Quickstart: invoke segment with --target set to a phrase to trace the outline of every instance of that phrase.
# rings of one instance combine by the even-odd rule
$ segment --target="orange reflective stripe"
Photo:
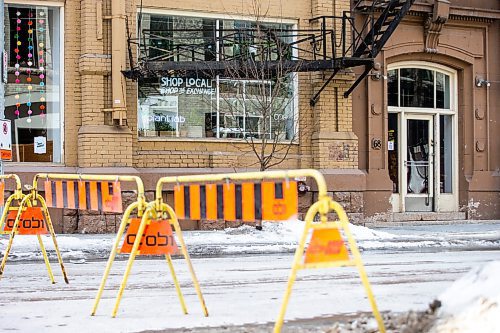
[[[290,181],[288,182],[284,182],[284,197],[287,203],[288,210],[287,211],[288,218],[295,216],[298,214],[298,185],[296,181]]]
[[[111,183],[107,182],[102,182],[102,208],[104,212],[115,212],[119,213],[123,212],[122,201],[121,191],[121,187],[119,182],[115,182]],[[111,193],[109,192],[111,188]]]
[[[99,210],[98,196],[97,193],[97,182],[95,181],[90,181],[90,192],[86,194],[89,195],[90,195],[90,207],[87,207],[87,209],[94,210]]]
[[[75,191],[74,185],[76,184],[72,181],[68,181],[67,184],[67,208],[71,209],[75,209],[76,208],[74,191]]]
[[[44,183],[45,198],[46,204],[47,206],[51,207],[53,206],[52,199],[52,182],[48,180],[47,179]]]
[[[78,184],[78,193],[79,209],[83,209],[83,210],[87,209],[86,191],[85,186],[86,182],[84,181],[79,181]]]
[[[206,187],[206,219],[209,220],[217,220],[218,216],[217,215],[217,185],[215,184],[207,184]]]
[[[184,209],[184,186],[182,185],[175,185],[174,188],[174,209],[176,214],[179,219],[183,219],[185,218]]]
[[[262,219],[267,220],[271,220],[273,219],[273,215],[271,214],[274,203],[275,196],[274,195],[274,182],[268,181],[263,181],[261,184],[262,202]]]
[[[4,195],[5,183],[2,179],[2,181],[0,181],[0,206],[4,206],[4,199],[5,201]]]
[[[56,194],[56,203],[55,207],[60,208],[64,208],[63,201],[63,186],[62,181],[57,181],[55,182]]]
[[[191,185],[189,186],[190,190],[189,192],[190,196],[190,219],[193,220],[199,220],[201,219],[200,208],[200,185]]]
[[[114,182],[113,185],[113,201],[115,206],[118,206],[118,212],[123,212],[123,206],[122,195],[121,186],[120,182]]]
[[[228,221],[232,221],[236,220],[235,197],[235,184],[231,183],[230,183],[223,184],[224,201],[223,206],[224,204],[224,220]]]
[[[105,181],[101,182],[101,190],[102,206],[102,210],[104,211],[108,211],[107,209],[109,208],[106,203],[110,201],[111,197],[110,192],[109,194],[110,184],[109,182],[103,182]]]
[[[246,222],[251,222],[255,221],[255,211],[254,188],[254,183],[242,183],[242,206],[243,214],[242,219]]]

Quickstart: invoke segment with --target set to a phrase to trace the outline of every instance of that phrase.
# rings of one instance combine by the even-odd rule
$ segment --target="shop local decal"
[[[196,78],[174,77],[162,77],[160,80],[160,93],[163,95],[179,95],[183,94],[188,95],[214,95],[216,91],[213,85],[213,81],[209,79]]]

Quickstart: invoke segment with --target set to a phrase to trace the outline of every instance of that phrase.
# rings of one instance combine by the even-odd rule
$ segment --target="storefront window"
[[[388,73],[388,79],[387,83],[388,87],[388,105],[391,106],[398,106],[398,97],[399,95],[398,90],[399,80],[398,76],[399,72],[398,70],[389,70]]]
[[[8,53],[8,81],[5,91],[5,117],[12,121],[13,162],[62,162],[62,132],[60,90],[61,72],[61,63],[60,55],[61,51],[60,8],[11,4],[5,4],[5,48]]]
[[[295,131],[294,81],[292,72],[260,80],[247,80],[237,76],[231,77],[177,75],[155,78],[139,79],[138,124],[139,137],[221,138],[264,138],[282,140],[294,139]],[[255,23],[247,21],[221,20],[191,17],[144,14],[141,23],[148,47],[141,48],[140,52],[150,60],[177,61],[202,61],[234,60],[244,55],[258,61],[275,61],[285,53],[271,52],[264,54],[256,52],[254,46],[259,42],[258,33],[249,34],[246,29],[255,29]],[[269,33],[274,29],[283,28],[282,24],[267,23],[258,27]],[[224,42],[219,42],[219,53],[215,52],[217,37],[224,35]],[[204,44],[203,52],[199,47],[191,46]]]
[[[440,193],[452,193],[453,189],[453,153],[453,120],[452,116],[448,115],[440,115],[440,184]]]

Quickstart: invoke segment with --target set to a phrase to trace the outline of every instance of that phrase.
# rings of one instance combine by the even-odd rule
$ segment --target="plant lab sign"
[[[176,77],[161,77],[160,82],[160,93],[163,95],[179,95],[183,94],[188,95],[211,95],[215,94],[215,89],[213,86],[213,82],[211,79]]]

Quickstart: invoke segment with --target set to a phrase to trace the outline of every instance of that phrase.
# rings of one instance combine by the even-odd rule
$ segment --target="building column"
[[[125,126],[115,126],[107,116],[113,105],[112,94],[111,70],[112,64],[111,54],[107,50],[111,47],[105,43],[110,39],[106,32],[109,31],[110,23],[105,14],[110,11],[111,2],[107,0],[81,0],[81,16],[82,26],[81,55],[79,61],[79,70],[81,78],[82,100],[82,124],[78,133],[78,167],[105,167],[132,166],[132,134],[129,128]],[[124,101],[121,100],[119,104],[123,106]],[[113,0],[121,2],[125,0]],[[125,39],[125,35],[119,37]],[[125,48],[121,51],[126,52]]]

